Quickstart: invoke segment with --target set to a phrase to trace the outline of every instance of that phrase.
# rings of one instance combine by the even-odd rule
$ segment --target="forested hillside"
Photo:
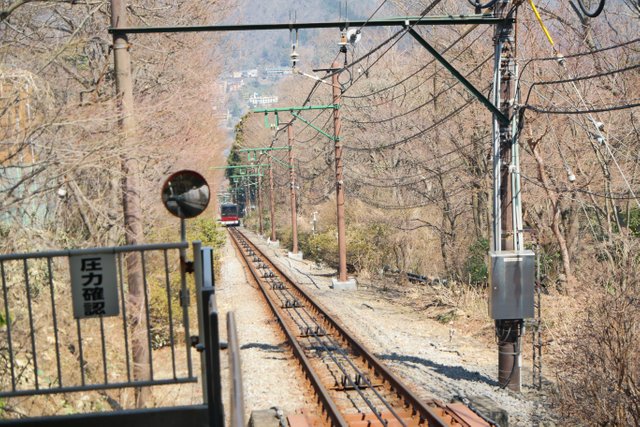
[[[401,27],[359,27],[360,40],[339,51],[339,29],[290,32],[205,33],[138,35],[128,38],[132,58],[136,131],[126,136],[120,130],[115,85],[109,1],[0,0],[0,252],[6,253],[58,248],[125,244],[123,182],[135,164],[145,241],[177,240],[177,221],[162,209],[159,186],[170,173],[186,167],[207,176],[213,193],[232,185],[210,168],[224,164],[223,153],[233,144],[231,163],[247,159],[237,149],[287,144],[286,133],[264,128],[264,115],[246,115],[236,126],[235,141],[219,128],[220,120],[214,117],[214,99],[227,97],[216,85],[223,74],[254,68],[291,67],[292,42],[296,42],[296,71],[266,83],[279,98],[277,106],[332,104],[331,85],[322,70],[337,61],[340,71],[343,159],[349,269],[363,280],[386,280],[383,272],[416,273],[448,284],[423,305],[424,313],[460,327],[470,324],[492,345],[494,331],[482,298],[479,310],[466,297],[486,294],[492,219],[492,113]],[[590,20],[569,0],[536,1],[552,44],[528,2],[518,0],[516,51],[518,98],[505,101],[517,105],[520,168],[510,165],[520,178],[524,243],[539,255],[546,362],[547,388],[559,413],[589,425],[640,425],[640,107],[640,4],[634,0],[608,0],[602,14]],[[345,13],[343,1],[237,0],[193,1],[128,0],[129,26],[330,21],[402,16],[460,15],[473,13],[472,3],[459,0],[351,0]],[[333,267],[337,265],[334,142],[322,133],[333,133],[333,117],[330,109],[305,112],[293,123],[301,250],[309,257]],[[491,25],[462,24],[418,27],[417,32],[489,99],[493,91],[494,35]],[[277,234],[283,245],[290,245],[289,169],[274,166]],[[252,228],[258,223],[255,209],[245,221]],[[420,284],[406,282],[407,293]],[[281,124],[293,119],[283,112]],[[277,159],[287,163],[284,150]],[[7,366],[0,366],[5,382]]]
[[[118,130],[111,34],[106,33],[110,23],[110,2],[2,1],[0,27],[0,76],[1,80],[0,133],[1,146],[0,199],[1,227],[4,238],[2,242],[3,251],[72,246],[114,245],[123,242],[123,229],[121,188],[123,159],[133,159],[140,167],[140,193],[143,203],[145,230],[150,240],[157,238],[158,217],[168,219],[159,202],[159,186],[168,173],[185,166],[206,172],[211,163],[206,161],[209,152],[222,152],[225,139],[212,120],[210,104],[215,80],[222,67],[213,53],[217,37],[190,34],[131,37],[129,49],[133,59],[135,111],[137,126],[132,145],[124,147]],[[225,15],[229,6],[223,2],[170,2],[160,9],[154,1],[128,2],[130,26],[183,25],[220,21]]]

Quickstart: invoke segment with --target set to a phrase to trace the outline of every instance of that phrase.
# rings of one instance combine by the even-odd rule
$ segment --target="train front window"
[[[224,216],[236,216],[237,214],[237,207],[235,206],[223,206],[221,209],[221,215]]]

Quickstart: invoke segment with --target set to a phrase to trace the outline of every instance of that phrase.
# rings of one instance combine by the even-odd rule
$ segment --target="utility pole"
[[[269,178],[269,188],[270,210],[270,226],[271,230],[270,235],[270,242],[275,244],[277,242],[275,228],[275,211],[274,188],[274,183],[272,161],[271,156],[268,156]]]
[[[336,196],[337,210],[338,247],[339,255],[338,282],[347,282],[346,253],[346,238],[344,208],[344,190],[342,154],[343,148],[340,138],[341,124],[340,111],[339,106],[341,102],[341,97],[342,89],[339,80],[339,73],[334,72],[332,76],[332,85],[333,103],[336,107],[333,111],[335,159]],[[337,70],[342,67],[336,60],[332,65],[332,69]]]
[[[258,179],[258,202],[259,224],[259,234],[262,236],[264,232],[263,219],[263,210],[262,189],[262,178],[261,174],[259,174]]]
[[[521,391],[521,339],[524,324],[523,317],[527,317],[529,300],[519,295],[528,294],[527,266],[527,262],[531,263],[529,253],[525,254],[523,242],[519,171],[519,160],[516,116],[517,98],[516,90],[517,85],[515,21],[506,19],[495,26],[494,104],[509,121],[499,121],[494,113],[493,126],[493,143],[494,216],[492,249],[492,289],[497,290],[501,289],[506,298],[502,299],[494,295],[495,301],[491,304],[498,341],[498,380],[501,385],[515,391]],[[494,16],[505,19],[509,13],[514,13],[512,0],[497,1],[494,7]],[[509,264],[515,265],[516,275],[510,273],[510,268]]]
[[[149,380],[150,376],[149,354],[144,313],[144,294],[143,275],[140,254],[136,252],[126,255],[127,280],[129,292],[128,299],[131,306],[129,310],[129,320],[132,332],[132,353],[134,365],[134,380],[139,381]],[[122,144],[125,148],[125,153],[132,152],[128,149],[135,144],[134,138],[136,127],[133,99],[133,83],[128,38],[126,33],[113,33],[114,64],[119,123],[123,136]],[[123,208],[126,245],[140,245],[143,241],[142,214],[138,179],[139,175],[139,165],[136,159],[124,154],[121,163],[122,174]],[[113,28],[123,28],[128,26],[125,0],[111,0],[111,24]],[[148,388],[136,388],[136,407],[143,407],[149,392]]]
[[[244,213],[245,217],[248,216],[250,209],[250,179],[247,178],[245,181],[245,211]]]
[[[297,216],[296,189],[293,151],[292,149],[294,140],[293,127],[292,121],[287,127],[288,143],[289,148],[288,152],[290,183],[291,220],[292,224],[292,252],[293,256],[297,256],[299,252],[298,245]]]

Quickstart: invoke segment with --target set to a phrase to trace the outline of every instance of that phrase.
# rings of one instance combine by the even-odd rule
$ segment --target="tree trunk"
[[[561,197],[550,189],[547,175],[545,169],[543,160],[537,149],[538,143],[531,140],[528,141],[537,164],[539,179],[541,182],[553,209],[552,224],[552,230],[558,244],[562,261],[566,284],[571,285],[574,283],[570,255],[566,240],[560,228],[561,218]]]

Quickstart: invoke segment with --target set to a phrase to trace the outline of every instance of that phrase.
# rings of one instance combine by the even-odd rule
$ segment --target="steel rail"
[[[284,288],[271,286],[274,296],[284,308],[288,303],[292,303],[286,311],[291,321],[298,327],[302,335],[315,342],[318,347],[323,349],[341,373],[346,386],[353,388],[382,425],[386,425],[388,422],[367,393],[368,389],[399,423],[401,427],[408,427],[401,416],[390,402],[376,390],[373,384],[369,381],[367,373],[358,367],[352,358],[360,358],[354,354],[350,355],[350,351],[343,348],[345,344],[341,344],[329,335],[325,333],[317,318],[320,314],[311,312],[303,305],[299,304],[299,300],[290,287]],[[263,275],[267,285],[280,284],[284,285],[267,264],[250,247],[245,239],[243,246],[253,258],[253,262]],[[322,334],[310,332],[311,330],[305,316],[318,328],[322,328]],[[338,377],[329,369],[332,376],[339,382]],[[364,387],[358,382],[358,378],[365,383]],[[353,378],[349,370],[354,372]]]
[[[316,343],[317,347],[323,349],[338,369],[349,386],[354,389],[383,426],[388,423],[364,390],[368,387],[398,422],[403,427],[407,427],[406,423],[389,402],[378,392],[367,378],[366,373],[362,370],[351,360],[349,355],[335,339],[324,333],[322,335],[311,333],[307,337]],[[290,288],[272,288],[274,299],[280,302],[281,306],[286,307],[288,302],[293,302],[287,311],[290,320],[296,325],[303,335],[310,330],[309,324],[304,318],[303,313],[318,327],[322,327],[314,317],[320,315],[309,312],[303,305],[295,305],[300,302],[298,298]],[[268,258],[262,258],[256,254],[249,244],[245,236],[242,245],[253,258],[253,262],[262,275],[266,284],[271,285],[276,283],[284,285],[275,275],[267,263]],[[362,387],[356,382],[355,378],[360,378],[366,383],[366,387]],[[352,379],[348,370],[353,370],[355,374]],[[294,312],[300,319],[304,326],[294,317]],[[332,375],[338,384],[338,379],[332,371]],[[278,312],[276,316],[282,316]]]
[[[368,365],[388,383],[392,391],[399,395],[407,407],[411,408],[415,414],[419,415],[421,419],[427,421],[429,426],[445,427],[455,423],[463,425],[469,425],[455,413],[447,408],[445,404],[436,401],[430,402],[435,408],[429,406],[403,385],[400,380],[373,355],[367,350],[351,335],[344,329],[308,294],[295,284],[294,280],[270,261],[268,257],[247,238],[243,233],[236,229],[231,234],[235,242],[238,242],[235,232],[252,245],[251,249],[272,265],[275,271],[291,284],[292,288],[303,297],[313,310],[325,320],[349,345],[355,354],[365,360]],[[247,258],[241,249],[242,257]],[[276,311],[271,301],[272,310]],[[255,270],[250,264],[250,270]],[[239,248],[241,244],[237,243]]]
[[[313,369],[309,360],[304,353],[304,351],[295,338],[295,334],[291,330],[280,318],[276,306],[264,288],[259,286],[260,289],[286,335],[288,340],[292,347],[294,353],[300,361],[308,379],[311,383],[321,401],[324,410],[334,426],[348,427],[348,424],[331,398],[328,391],[322,384],[320,379]],[[230,231],[230,235],[238,248],[248,268],[256,281],[260,284],[260,276],[256,269],[252,264],[245,253],[240,248],[240,243],[234,233]]]

